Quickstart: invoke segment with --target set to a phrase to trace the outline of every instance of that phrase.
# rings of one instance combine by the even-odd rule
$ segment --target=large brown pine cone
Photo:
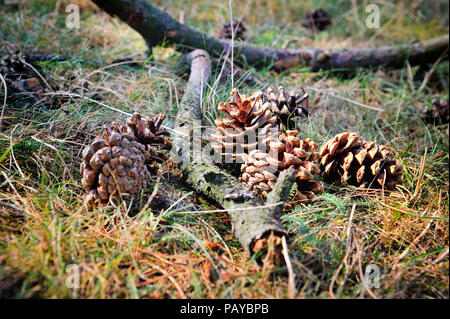
[[[309,98],[308,94],[303,91],[302,93],[291,91],[287,94],[281,85],[275,93],[272,88],[268,88],[266,93],[267,97],[271,104],[271,110],[279,119],[280,124],[280,128],[285,129],[294,129],[295,125],[294,118],[301,117],[306,117],[310,115],[309,111],[307,110],[308,98]]]
[[[295,130],[281,134],[278,138],[270,137],[265,141],[268,145],[269,153],[266,153],[259,150],[255,150],[245,157],[245,161],[241,168],[242,175],[240,181],[255,192],[265,197],[272,189],[280,172],[284,170],[292,167],[296,169],[297,193],[296,200],[308,200],[313,198],[316,194],[320,194],[323,190],[322,186],[313,176],[320,174],[320,170],[317,164],[318,155],[316,151],[318,146],[309,139],[299,139],[297,136],[299,132]]]
[[[212,141],[211,145],[216,151],[225,157],[225,162],[234,162],[244,154],[248,154],[259,146],[262,141],[271,135],[277,135],[278,131],[276,124],[278,118],[271,112],[269,103],[262,103],[262,92],[255,92],[248,97],[240,94],[236,87],[231,94],[231,99],[227,102],[219,104],[218,110],[225,112],[226,118],[218,118],[214,121],[217,127],[217,133],[211,136]]]
[[[364,187],[373,188],[379,188],[383,187],[389,190],[394,189],[396,185],[402,183],[403,168],[398,161],[392,158],[392,153],[391,149],[383,145],[378,145],[374,142],[368,142],[361,139],[354,133],[346,132],[337,135],[325,143],[321,148],[319,152],[320,160],[320,166],[324,180],[329,183],[342,184],[347,184]]]
[[[233,30],[232,30],[230,22],[223,24],[221,28],[217,34],[218,39],[232,39],[232,31],[236,32],[235,33],[234,39],[236,40],[240,40],[244,41],[246,38],[245,34],[246,28],[244,25],[242,20],[234,19],[233,22]]]
[[[81,164],[82,184],[87,193],[87,201],[91,203],[97,201],[105,204],[110,200],[116,200],[121,196],[125,199],[138,198],[142,190],[146,188],[151,176],[149,168],[154,168],[156,161],[160,162],[166,160],[166,155],[160,151],[171,143],[162,136],[169,134],[159,129],[164,116],[160,115],[153,119],[148,118],[144,122],[139,114],[134,114],[127,122],[127,126],[113,122],[110,129],[106,125],[102,136],[97,136],[94,141],[83,150],[83,160]]]

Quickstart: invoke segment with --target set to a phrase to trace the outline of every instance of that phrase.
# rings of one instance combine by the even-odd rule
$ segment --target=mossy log
[[[288,197],[291,187],[295,181],[295,171],[285,171],[278,180],[273,191],[269,194],[266,204],[247,189],[234,177],[214,165],[204,150],[194,150],[194,121],[202,121],[201,104],[203,97],[203,90],[207,85],[210,72],[209,54],[202,50],[196,50],[187,55],[187,59],[191,66],[191,73],[176,117],[174,141],[171,156],[173,161],[178,163],[183,173],[184,180],[196,190],[204,194],[222,206],[230,216],[234,234],[246,251],[251,255],[253,246],[257,240],[266,236],[272,232],[280,236],[287,235],[280,222],[279,216],[284,204]]]
[[[396,46],[383,46],[375,48],[371,48],[344,50],[326,50],[311,48],[289,49],[262,48],[241,43],[236,41],[233,46],[235,63],[263,68],[271,66],[275,69],[281,70],[297,66],[303,66],[310,67],[312,71],[335,69],[346,71],[362,68],[382,67],[387,68],[402,68],[407,60],[412,65],[416,65],[434,62],[443,54],[448,58],[449,34],[437,38],[421,42],[410,43]],[[176,49],[185,52],[196,48],[206,50],[213,58],[220,58],[230,47],[232,43],[228,40],[220,40],[210,35],[205,34],[177,21],[168,14],[151,5],[147,0],[93,0],[99,7],[109,14],[117,16],[142,35],[150,49],[154,46],[164,43],[176,44]]]

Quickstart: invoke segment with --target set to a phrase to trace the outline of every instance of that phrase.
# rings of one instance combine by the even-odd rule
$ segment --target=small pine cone
[[[234,31],[235,34],[234,39],[237,40],[245,41],[246,37],[245,34],[246,28],[243,23],[243,21],[234,18],[233,23],[233,30],[232,30],[230,22],[223,24],[217,35],[218,39],[232,39],[232,32]]]
[[[303,25],[310,29],[315,30],[322,31],[324,30],[331,25],[331,17],[329,13],[323,9],[312,9],[306,13],[303,19]]]
[[[294,118],[298,117],[302,118],[311,115],[307,109],[309,95],[302,90],[302,94],[292,91],[287,95],[284,90],[284,89],[281,85],[275,93],[269,86],[266,93],[267,97],[271,104],[271,110],[279,119],[280,124],[282,125],[281,129],[293,129],[295,124],[294,122]]]
[[[319,152],[320,160],[320,167],[324,180],[329,183],[341,184],[345,185],[347,184],[364,187],[379,188],[383,187],[389,190],[393,190],[396,186],[402,182],[403,168],[398,161],[392,158],[392,153],[391,149],[383,145],[378,145],[374,142],[369,142],[362,140],[354,133],[345,132],[337,135],[325,143],[321,148]]]
[[[265,153],[259,150],[255,150],[245,157],[245,161],[241,168],[242,175],[239,180],[246,186],[264,197],[272,190],[281,171],[294,167],[297,171],[296,177],[297,189],[296,200],[308,201],[316,195],[324,191],[319,181],[315,180],[314,176],[320,174],[320,170],[317,164],[318,155],[317,151],[317,145],[309,139],[299,139],[297,136],[299,132],[295,130],[281,134],[278,138],[270,137],[265,141],[268,145],[269,153]]]
[[[212,141],[211,146],[225,158],[225,162],[233,162],[237,159],[242,158],[242,154],[248,154],[253,150],[259,148],[261,150],[260,143],[270,135],[276,135],[278,132],[276,124],[277,120],[276,116],[270,111],[270,103],[262,103],[262,92],[255,92],[248,97],[240,94],[236,87],[231,94],[231,99],[225,103],[221,102],[217,110],[225,112],[226,118],[218,118],[214,121],[217,127],[217,133],[211,136]]]
[[[150,157],[150,153],[143,144],[139,143],[132,134],[116,131],[106,127],[103,136],[99,136],[88,146],[83,151],[83,161],[81,164],[82,184],[87,193],[87,202],[98,201],[105,204],[111,199],[116,199],[121,195],[126,199],[136,198],[147,185],[151,175],[144,162]]]
[[[434,109],[430,109],[426,111],[423,115],[423,118],[426,122],[436,124],[448,124],[449,122],[450,115],[449,106],[449,100],[446,100],[434,99],[433,102]]]
[[[155,168],[158,162],[164,162],[167,158],[167,154],[162,153],[162,149],[170,148],[171,143],[163,137],[170,134],[160,128],[165,115],[159,115],[152,119],[147,117],[145,122],[137,112],[127,120],[127,125],[123,125],[113,122],[110,128],[105,126],[103,136],[99,136],[88,146],[83,150],[83,161],[81,165],[82,183],[87,193],[87,201],[99,201],[106,204],[110,199],[117,199],[121,193],[124,199],[136,198],[147,185],[151,176],[149,169]]]
[[[149,148],[151,154],[151,158],[159,162],[167,161],[168,155],[162,152],[160,151],[164,149],[169,150],[172,146],[171,142],[164,137],[166,136],[170,136],[170,133],[160,127],[166,115],[160,114],[153,119],[147,116],[144,120],[140,114],[136,113],[127,120],[128,132],[129,130],[133,134],[138,142],[145,145]]]

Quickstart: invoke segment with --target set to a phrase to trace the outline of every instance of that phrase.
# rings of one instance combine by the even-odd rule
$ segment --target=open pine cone
[[[211,136],[212,141],[211,146],[225,158],[225,162],[233,162],[244,154],[248,154],[253,150],[255,150],[262,141],[272,134],[273,135],[278,133],[276,124],[277,120],[276,116],[271,112],[269,103],[262,103],[262,92],[255,92],[248,97],[240,94],[236,87],[231,94],[231,99],[227,102],[219,104],[218,110],[225,112],[226,118],[218,118],[214,121],[217,127],[217,133]]]
[[[317,164],[318,154],[315,150],[317,149],[317,145],[309,139],[299,139],[297,136],[299,132],[294,130],[281,134],[278,138],[270,137],[266,141],[270,153],[266,153],[259,150],[255,150],[245,157],[245,161],[241,168],[242,175],[240,181],[255,192],[265,197],[273,188],[280,171],[294,167],[297,171],[296,177],[297,187],[296,200],[308,200],[313,198],[316,194],[320,194],[323,190],[321,183],[314,179],[314,175],[320,174],[320,170]]]
[[[233,30],[232,30],[230,22],[223,24],[217,35],[218,39],[232,39],[232,31],[236,32],[235,33],[234,39],[236,40],[240,40],[244,41],[246,38],[245,34],[246,28],[244,25],[242,20],[234,19],[233,22]]]
[[[392,151],[387,147],[382,145],[378,145],[374,142],[368,142],[361,139],[354,133],[346,132],[337,135],[325,143],[321,148],[319,152],[322,175],[326,182],[338,184],[348,184],[358,186],[374,188],[379,188],[383,187],[389,190],[393,190],[397,184],[402,183],[403,168],[398,161],[392,158]]]
[[[272,88],[268,88],[266,93],[267,97],[270,102],[272,112],[279,118],[280,124],[280,128],[285,129],[293,129],[295,124],[294,122],[294,118],[299,117],[306,117],[310,115],[309,111],[307,109],[308,98],[309,98],[308,94],[303,91],[302,94],[292,91],[287,94],[285,93],[284,89],[281,85],[275,93]]]
[[[87,203],[97,202],[106,203],[110,200],[116,200],[121,196],[125,199],[137,198],[148,183],[151,176],[148,166],[154,168],[155,161],[160,162],[166,160],[166,155],[160,151],[171,143],[162,136],[169,134],[160,128],[164,115],[159,115],[154,119],[147,118],[144,122],[139,114],[134,114],[127,122],[127,126],[113,122],[110,129],[106,125],[102,136],[97,136],[92,143],[83,150],[83,161],[80,168],[82,176],[82,184],[87,193]]]

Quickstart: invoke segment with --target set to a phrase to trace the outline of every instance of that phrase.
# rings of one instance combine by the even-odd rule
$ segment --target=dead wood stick
[[[405,61],[409,60],[410,65],[417,65],[436,61],[445,51],[449,46],[449,34],[426,41],[394,46],[384,46],[373,48],[342,50],[324,50],[312,48],[288,49],[262,48],[240,43],[234,43],[234,61],[244,65],[251,65],[257,67],[264,67],[271,66],[276,69],[284,69],[299,66],[308,66],[313,71],[332,69],[352,70],[358,68],[382,67],[387,68],[400,68],[404,66]],[[185,52],[196,48],[206,50],[212,57],[220,58],[230,45],[230,40],[220,40],[210,35],[205,34],[177,21],[168,14],[151,5],[147,0],[91,0],[107,13],[117,16],[141,34],[146,41],[149,48],[163,43],[176,44],[176,49]]]
[[[187,55],[188,62],[191,66],[191,71],[184,95],[181,101],[174,129],[175,133],[171,156],[173,161],[178,162],[183,174],[184,180],[196,190],[206,195],[224,208],[230,216],[234,235],[240,242],[247,253],[252,254],[252,249],[256,241],[266,236],[272,232],[280,236],[286,235],[279,218],[284,203],[288,198],[290,189],[295,180],[295,172],[291,171],[284,173],[278,180],[273,191],[269,193],[266,205],[248,190],[234,177],[212,164],[212,160],[204,149],[196,149],[194,134],[195,129],[195,121],[200,124],[202,119],[201,106],[204,91],[207,86],[210,72],[210,61],[208,53],[202,50],[195,50]]]

